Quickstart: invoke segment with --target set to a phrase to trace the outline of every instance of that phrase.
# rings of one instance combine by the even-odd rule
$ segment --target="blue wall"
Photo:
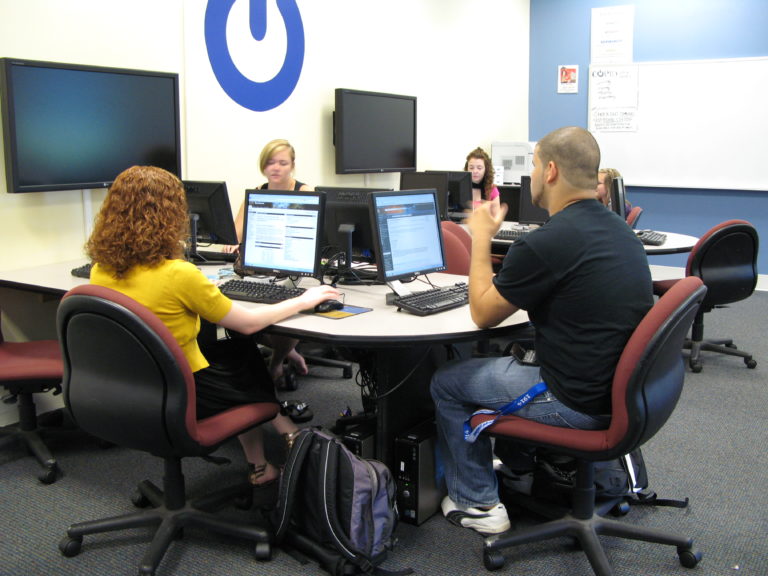
[[[764,0],[609,0],[531,0],[531,43],[529,107],[529,139],[535,141],[552,130],[565,125],[587,126],[587,86],[590,46],[591,8],[635,4],[634,61],[667,61],[768,56],[768,3]],[[728,218],[743,218],[753,223],[762,237],[768,239],[768,192],[630,187],[628,191],[630,200],[644,209],[638,226],[701,236],[710,227]],[[578,94],[556,94],[556,67],[561,64],[579,64],[580,73]],[[651,263],[660,265],[684,266],[687,258],[683,255],[653,257]],[[759,259],[759,271],[768,275],[768,250],[763,249]],[[719,166],[713,157],[713,170],[739,170],[738,166]]]

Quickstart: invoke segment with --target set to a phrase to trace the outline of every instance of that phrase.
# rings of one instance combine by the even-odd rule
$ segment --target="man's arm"
[[[501,296],[491,280],[494,276],[491,259],[491,249],[492,239],[503,221],[507,211],[507,206],[502,204],[501,209],[496,209],[489,203],[485,203],[481,206],[477,207],[467,222],[472,235],[472,250],[469,277],[469,299],[471,316],[476,325],[481,328],[489,328],[497,325],[519,309]]]

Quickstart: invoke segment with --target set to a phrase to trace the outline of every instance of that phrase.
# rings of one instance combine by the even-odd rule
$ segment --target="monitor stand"
[[[198,254],[197,243],[197,236],[199,215],[195,213],[190,213],[190,234],[191,236],[189,245],[187,249],[186,257],[187,261],[197,265],[224,265],[229,263],[222,260],[209,260]]]
[[[338,228],[338,232],[343,235],[345,239],[344,262],[343,267],[340,262],[338,265],[338,279],[337,283],[343,285],[357,285],[370,283],[367,279],[362,277],[354,271],[352,267],[353,257],[353,235],[355,228],[355,224],[341,223]]]

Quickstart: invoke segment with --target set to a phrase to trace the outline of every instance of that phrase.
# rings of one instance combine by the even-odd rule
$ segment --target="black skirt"
[[[197,409],[198,418],[205,418],[239,405],[261,402],[277,402],[275,387],[261,353],[253,338],[247,337],[237,337],[208,343],[201,349],[210,366],[194,373],[196,387]]]

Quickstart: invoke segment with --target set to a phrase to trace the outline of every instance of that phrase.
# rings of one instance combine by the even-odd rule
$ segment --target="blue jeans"
[[[497,409],[512,401],[540,381],[538,367],[520,365],[513,357],[473,359],[446,364],[434,374],[431,383],[431,394],[435,403],[438,439],[438,454],[441,459],[448,494],[455,503],[468,507],[489,506],[499,502],[497,481],[492,464],[493,456],[491,438],[482,433],[474,443],[465,442],[463,434],[463,423],[479,407]],[[584,414],[565,406],[549,392],[535,398],[514,415],[552,425],[580,429],[605,429],[609,424],[609,418]]]

